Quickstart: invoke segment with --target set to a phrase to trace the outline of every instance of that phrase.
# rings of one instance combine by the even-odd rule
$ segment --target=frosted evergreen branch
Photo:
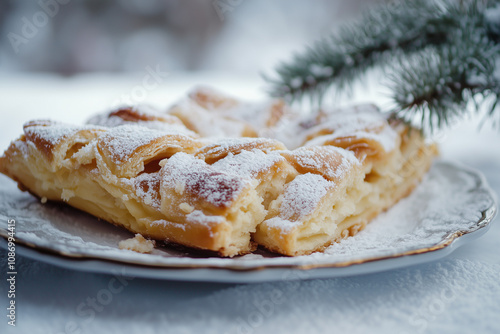
[[[400,117],[408,121],[418,115],[421,119],[422,126],[431,129],[447,125],[453,120],[467,112],[467,103],[476,102],[479,96],[482,102],[492,98],[495,102],[500,96],[500,82],[497,76],[500,57],[500,45],[492,41],[484,34],[478,34],[477,29],[472,26],[476,24],[472,18],[462,20],[462,27],[460,37],[452,44],[430,50],[420,53],[401,61],[399,67],[390,76],[393,99],[396,105],[394,112]],[[493,116],[497,104],[493,103],[488,113],[489,116]],[[480,103],[475,106],[477,111]]]
[[[483,0],[443,1],[420,0],[416,1],[399,2],[376,9],[365,15],[361,21],[343,28],[336,34],[318,42],[301,54],[296,55],[293,61],[279,65],[276,70],[277,79],[271,80],[271,95],[295,100],[307,97],[319,101],[333,85],[337,92],[348,87],[371,67],[390,65],[386,68],[400,67],[400,71],[393,71],[392,77],[396,115],[408,119],[412,115],[420,114],[422,122],[430,126],[448,124],[450,120],[465,112],[465,105],[479,95],[483,97],[493,97],[495,102],[500,92],[498,80],[494,76],[496,69],[496,60],[500,59],[498,48],[500,41],[500,0]],[[492,117],[496,106],[494,102],[488,114]]]
[[[428,45],[434,45],[444,43],[447,39],[450,25],[457,24],[457,20],[431,1],[419,0],[405,3],[397,3],[366,13],[360,22],[342,27],[338,33],[320,41],[303,53],[296,55],[294,60],[290,63],[281,64],[276,70],[279,78],[273,85],[272,96],[287,96],[293,98],[301,97],[305,94],[311,94],[320,97],[331,84],[335,83],[339,89],[347,87],[370,67],[384,63],[397,53],[413,51]]]

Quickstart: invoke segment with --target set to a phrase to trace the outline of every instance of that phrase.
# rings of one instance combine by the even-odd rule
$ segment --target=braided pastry
[[[322,110],[314,114],[304,116],[294,112],[280,100],[260,105],[244,103],[207,88],[199,88],[165,113],[148,108],[124,108],[93,117],[88,124],[78,126],[44,120],[28,122],[24,127],[24,134],[12,143],[0,160],[0,171],[18,182],[19,186],[44,200],[61,201],[112,223],[149,238],[216,252],[223,256],[233,256],[250,252],[259,245],[284,255],[295,256],[322,250],[332,243],[357,233],[375,216],[411,192],[428,168],[437,152],[434,145],[426,143],[421,134],[397,122],[389,122],[374,106],[366,105],[344,110]]]

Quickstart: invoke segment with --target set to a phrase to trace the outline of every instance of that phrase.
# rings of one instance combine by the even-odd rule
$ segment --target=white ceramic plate
[[[435,163],[426,177],[410,196],[402,200],[388,211],[380,215],[358,234],[330,247],[323,253],[297,257],[285,257],[260,250],[253,254],[232,258],[211,257],[165,246],[157,247],[152,254],[142,254],[118,249],[118,241],[131,237],[130,233],[65,205],[54,203],[41,204],[37,199],[18,190],[15,183],[0,175],[0,236],[7,237],[7,221],[14,219],[16,223],[17,254],[64,267],[86,271],[163,279],[194,281],[238,282],[243,283],[279,280],[333,277],[354,275],[381,271],[431,261],[445,256],[462,244],[483,234],[496,213],[496,198],[480,173],[453,163],[440,161]],[[0,245],[5,248],[7,241],[1,237]]]

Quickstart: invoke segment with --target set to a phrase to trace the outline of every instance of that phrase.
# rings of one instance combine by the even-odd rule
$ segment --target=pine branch
[[[273,82],[272,95],[296,99],[308,94],[320,98],[331,85],[335,83],[338,89],[346,88],[367,70],[375,65],[383,64],[392,58],[395,53],[408,53],[428,45],[438,45],[447,42],[449,27],[458,24],[456,18],[451,17],[438,6],[430,1],[418,0],[405,3],[397,3],[366,13],[360,22],[343,27],[337,34],[322,40],[302,54],[296,55],[294,60],[290,63],[281,64],[276,70],[279,79]]]
[[[414,1],[403,1],[374,10],[364,16],[360,22],[344,27],[336,34],[318,42],[290,62],[279,65],[276,70],[278,78],[271,81],[271,95],[296,100],[307,97],[319,102],[333,85],[337,92],[349,87],[356,80],[362,77],[368,69],[378,66],[393,67],[398,63],[400,70],[392,73],[395,108],[394,113],[405,120],[418,113],[423,122],[431,127],[446,124],[464,111],[467,103],[479,95],[496,101],[500,92],[498,80],[493,77],[497,66],[495,59],[500,59],[498,48],[500,44],[500,0],[435,0],[418,0]],[[498,15],[488,10],[498,5]],[[487,115],[494,116],[495,102]]]
[[[416,117],[421,118],[421,126],[431,131],[449,124],[467,112],[467,104],[472,101],[476,104],[476,111],[480,109],[481,102],[493,100],[487,115],[493,118],[496,108],[496,102],[500,96],[500,79],[494,75],[500,55],[500,45],[483,36],[478,36],[475,20],[465,18],[460,29],[460,37],[452,44],[421,53],[400,62],[399,68],[390,74],[391,86],[393,93],[393,100],[396,105],[392,113],[408,122]]]

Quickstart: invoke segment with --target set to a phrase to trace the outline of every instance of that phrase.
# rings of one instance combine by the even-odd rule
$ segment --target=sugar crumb
[[[134,251],[140,253],[151,253],[153,250],[155,246],[155,241],[153,240],[148,240],[144,238],[141,234],[136,234],[134,238],[130,238],[119,242],[119,249],[124,249]]]

